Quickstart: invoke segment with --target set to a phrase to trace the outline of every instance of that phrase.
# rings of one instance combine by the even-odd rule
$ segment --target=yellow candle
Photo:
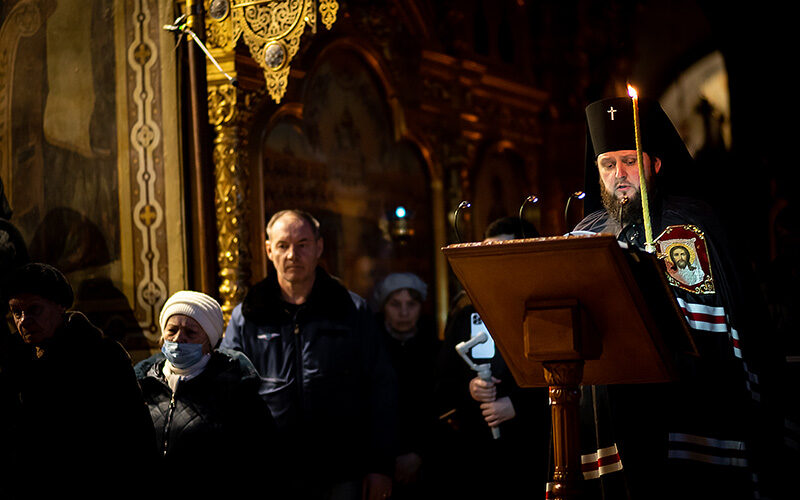
[[[652,231],[649,210],[649,204],[647,186],[645,176],[641,144],[638,105],[638,93],[632,86],[628,85],[628,91],[632,101],[634,122],[635,140],[641,197],[643,213],[643,219],[645,230],[645,250],[651,253],[655,253],[655,246],[653,242]]]

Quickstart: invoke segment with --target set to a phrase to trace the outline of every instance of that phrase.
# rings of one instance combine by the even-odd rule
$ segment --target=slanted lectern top
[[[442,249],[454,272],[479,313],[520,387],[547,386],[541,365],[544,361],[585,360],[582,384],[656,383],[673,380],[672,353],[676,350],[693,351],[688,329],[666,281],[660,264],[652,254],[623,250],[613,235],[596,234],[449,245]]]

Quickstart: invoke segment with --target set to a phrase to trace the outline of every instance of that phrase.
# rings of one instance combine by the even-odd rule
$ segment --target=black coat
[[[258,392],[260,380],[252,365],[242,353],[215,350],[202,373],[191,379],[178,384],[173,394],[162,372],[166,359],[162,353],[158,353],[138,363],[135,369],[155,430],[155,442],[160,458],[159,463],[173,474],[177,471],[191,472],[198,463],[212,464],[226,462],[247,464],[254,472],[259,466],[261,478],[267,479],[273,470],[269,461],[263,459],[275,432],[274,422]]]
[[[41,344],[43,354],[38,358],[32,345],[15,343],[12,367],[20,402],[21,414],[15,445],[17,479],[28,495],[47,492],[49,488],[61,494],[80,491],[83,497],[111,493],[105,489],[108,484],[126,477],[130,471],[155,458],[153,428],[131,365],[130,357],[120,344],[107,338],[80,312],[69,312],[54,336]],[[54,478],[68,478],[67,482],[60,482]]]
[[[419,330],[414,336],[404,341],[393,338],[386,330],[385,325],[382,330],[386,343],[392,365],[397,375],[398,383],[398,426],[397,455],[414,452],[421,456],[425,455],[427,450],[432,444],[431,440],[437,419],[434,402],[434,386],[435,366],[440,347],[440,343],[430,322],[423,320],[418,323]],[[383,318],[379,316],[379,323],[383,323]]]

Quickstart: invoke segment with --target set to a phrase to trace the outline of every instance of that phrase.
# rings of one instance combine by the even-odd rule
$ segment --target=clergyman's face
[[[65,308],[48,299],[28,293],[24,293],[9,300],[9,307],[14,322],[24,342],[31,344],[39,344],[49,338],[53,337],[59,326],[63,323]]]
[[[312,228],[306,220],[292,213],[288,213],[275,221],[269,232],[269,239],[266,243],[267,258],[272,262],[276,270],[279,283],[284,284],[297,284],[313,282],[317,265],[323,250],[323,239],[316,237]]]
[[[626,198],[631,202],[640,196],[640,180],[636,150],[620,150],[600,154],[597,158],[597,164],[601,182],[607,192],[618,200]],[[661,163],[658,157],[652,164],[648,153],[642,153],[644,166],[645,179],[649,187],[652,175],[660,170]]]

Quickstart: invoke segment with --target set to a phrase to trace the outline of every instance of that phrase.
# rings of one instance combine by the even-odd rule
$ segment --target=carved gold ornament
[[[227,47],[232,47],[241,36],[249,48],[251,55],[263,69],[269,94],[276,102],[280,102],[286,90],[291,61],[297,52],[300,40],[307,24],[316,34],[317,10],[325,27],[330,30],[335,21],[339,6],[336,0],[211,0],[208,7],[209,16],[217,26],[210,26],[211,35]]]

